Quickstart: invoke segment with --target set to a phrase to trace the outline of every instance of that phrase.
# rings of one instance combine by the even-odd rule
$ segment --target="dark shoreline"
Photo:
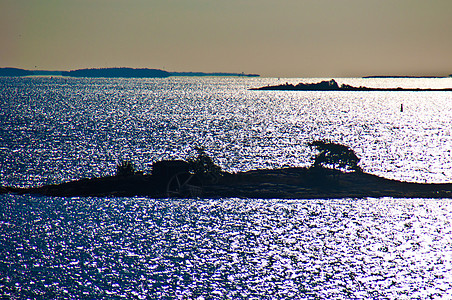
[[[452,198],[452,183],[437,184],[411,183],[388,179],[362,172],[344,172],[337,170],[319,167],[301,168],[266,169],[235,173],[224,173],[213,182],[209,180],[202,180],[201,191],[195,195],[177,195],[173,198],[222,198],[226,197],[272,199],[328,199],[351,198],[380,198],[384,197],[403,198]],[[155,198],[163,198],[174,197],[167,194],[167,178],[158,178],[152,175],[137,174],[128,176],[108,176],[100,178],[84,179],[53,185],[31,188],[22,188],[4,187],[0,188],[0,194],[32,194],[46,196],[71,197],[124,197],[143,196]]]
[[[234,73],[216,72],[212,73],[198,72],[170,72],[158,69],[138,68],[140,69],[130,68],[102,68],[82,69],[67,71],[26,70],[17,68],[0,68],[0,77],[13,77],[36,76],[52,76],[94,78],[155,78],[178,77],[212,76],[215,77],[259,77],[260,75],[256,74]]]
[[[272,90],[295,91],[382,91],[386,92],[391,91],[408,91],[412,92],[425,91],[452,91],[452,88],[436,89],[407,88],[403,88],[399,87],[395,88],[374,88],[362,86],[359,87],[343,84],[339,86],[336,81],[333,79],[329,81],[324,81],[317,83],[300,83],[296,85],[286,83],[281,85],[271,86],[267,86],[255,88],[251,88],[250,90],[255,90],[259,91],[266,90]]]

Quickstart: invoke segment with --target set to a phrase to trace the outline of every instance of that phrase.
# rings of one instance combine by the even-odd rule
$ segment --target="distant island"
[[[278,90],[301,91],[452,91],[452,88],[440,89],[431,89],[409,88],[374,88],[362,86],[358,87],[350,86],[352,85],[343,84],[339,86],[337,82],[333,79],[327,81],[322,81],[318,83],[300,83],[296,85],[286,83],[281,85],[271,86],[267,86],[256,88],[252,88],[249,90]]]
[[[452,74],[451,74],[447,76],[403,76],[405,75],[400,76],[396,75],[385,75],[369,76],[361,77],[365,79],[376,78],[447,78],[452,77]]]
[[[212,76],[235,77],[259,77],[260,75],[256,74],[234,73],[215,73],[193,72],[170,72],[158,69],[154,69],[142,68],[138,69],[132,68],[102,68],[82,69],[67,71],[54,71],[38,70],[34,71],[15,68],[0,68],[0,76],[5,77],[37,76],[53,76],[76,77],[99,78],[163,78],[173,76]]]
[[[144,69],[122,68],[104,68],[100,69],[83,69],[68,71],[63,71],[61,76],[74,77],[84,77],[97,78],[101,77],[110,78],[114,78],[118,77],[123,78],[163,78],[171,76],[171,73],[162,70],[156,69]]]
[[[30,76],[34,75],[33,71],[26,70],[15,68],[0,68],[0,76],[4,76],[4,77],[8,76],[12,77],[23,76]]]

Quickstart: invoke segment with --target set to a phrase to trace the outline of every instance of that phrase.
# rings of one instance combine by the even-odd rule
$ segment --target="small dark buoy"
[[[403,102],[400,107],[400,112],[403,112]]]

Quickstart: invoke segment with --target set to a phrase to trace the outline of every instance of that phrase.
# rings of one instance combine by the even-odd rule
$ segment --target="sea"
[[[54,197],[0,194],[0,299],[371,299],[452,299],[452,199],[406,199],[384,198],[344,199],[249,199],[231,198],[155,199],[144,197]],[[452,182],[452,91],[254,91],[249,88],[280,84],[312,83],[332,78],[172,77],[151,79],[44,77],[0,77],[0,186],[31,187],[115,174],[118,162],[131,161],[137,170],[150,173],[154,162],[165,159],[187,159],[196,156],[196,147],[201,147],[224,171],[235,172],[266,168],[305,167],[312,165],[316,152],[307,143],[317,140],[326,140],[349,146],[360,158],[360,165],[365,172],[401,181],[437,183]],[[452,88],[450,78],[333,78],[341,85],[396,88]]]

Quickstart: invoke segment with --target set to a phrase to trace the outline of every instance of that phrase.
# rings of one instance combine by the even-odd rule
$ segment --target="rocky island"
[[[1,187],[0,193],[21,194],[32,194],[49,196],[80,197],[93,196],[97,197],[136,196],[145,196],[155,198],[218,198],[227,197],[250,198],[313,199],[384,197],[407,198],[452,198],[452,183],[440,184],[411,183],[388,179],[363,172],[358,165],[359,159],[349,147],[334,143],[323,141],[314,141],[308,145],[317,148],[318,152],[314,164],[310,167],[297,167],[277,169],[265,169],[234,173],[223,172],[202,149],[198,149],[198,154],[196,158],[185,161],[181,160],[170,160],[154,162],[151,175],[136,172],[130,162],[125,162],[118,164],[115,176],[109,176],[98,178],[84,179],[53,185],[29,188]]]
[[[438,89],[431,89],[409,88],[374,88],[362,86],[358,87],[353,86],[345,84],[340,85],[333,79],[327,81],[323,81],[316,83],[300,83],[296,85],[286,83],[281,85],[271,86],[267,86],[256,88],[252,88],[249,90],[273,90],[296,91],[452,91],[452,88]]]

